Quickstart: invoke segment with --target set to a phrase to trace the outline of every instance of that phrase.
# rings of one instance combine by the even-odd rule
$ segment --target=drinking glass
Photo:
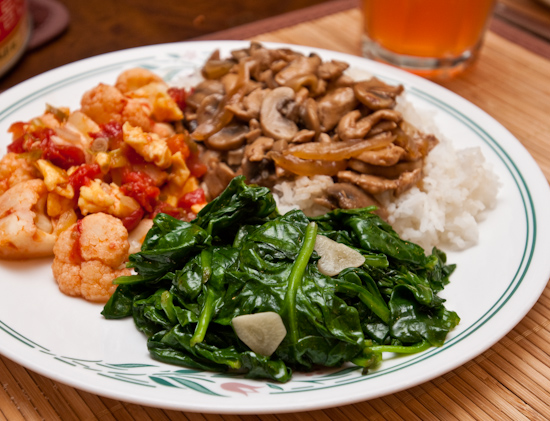
[[[497,0],[363,0],[364,31],[363,36],[363,54],[367,57],[394,65],[428,78],[435,79],[451,77],[463,71],[475,61],[483,41],[484,35]]]

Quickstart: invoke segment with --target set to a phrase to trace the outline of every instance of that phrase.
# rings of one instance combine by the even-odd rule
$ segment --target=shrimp
[[[82,297],[89,301],[100,302],[106,302],[115,290],[117,286],[112,282],[117,277],[131,274],[130,270],[124,267],[129,255],[129,249],[128,232],[119,219],[104,213],[95,213],[85,217],[68,229],[61,233],[54,247],[54,260],[52,266],[52,272],[60,290],[70,296]]]
[[[48,256],[52,254],[55,241],[57,237],[51,220],[46,214],[46,207],[48,191],[43,180],[39,179],[34,179],[21,182],[12,187],[0,196],[0,259],[24,259]]]

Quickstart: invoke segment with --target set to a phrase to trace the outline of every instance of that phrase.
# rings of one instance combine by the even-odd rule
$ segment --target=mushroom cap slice
[[[232,319],[232,324],[235,331],[240,340],[246,344],[253,352],[265,356],[271,356],[285,337],[287,332],[282,319],[278,313],[274,312],[262,312],[251,314],[241,315]]]
[[[360,267],[365,261],[365,257],[355,250],[343,244],[337,242],[323,235],[317,235],[314,249],[317,253],[321,257],[318,262],[318,269],[323,274],[331,277],[337,275],[344,269],[352,267]]]
[[[295,95],[294,90],[288,87],[278,87],[267,94],[262,103],[260,113],[260,121],[263,134],[276,140],[281,139],[289,140],[298,132],[298,128],[295,122],[285,117],[281,111],[288,103],[294,100]]]

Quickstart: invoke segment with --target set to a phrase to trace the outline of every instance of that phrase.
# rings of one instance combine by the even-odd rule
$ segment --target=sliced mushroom
[[[265,89],[256,89],[249,94],[243,98],[242,102],[234,104],[228,105],[227,108],[229,110],[238,118],[244,121],[249,121],[252,119],[257,119],[259,118],[261,106],[263,101],[269,90]]]
[[[339,182],[348,182],[353,183],[372,195],[376,195],[388,191],[393,191],[397,196],[410,188],[420,180],[422,176],[422,169],[415,169],[414,171],[402,173],[398,179],[389,179],[377,176],[366,174],[361,174],[351,171],[342,171],[338,172],[337,177]]]
[[[208,96],[212,94],[218,94],[223,95],[225,91],[223,84],[218,80],[205,80],[200,83],[194,88],[192,93],[186,98],[186,104],[192,108],[196,110],[200,105],[203,99]]]
[[[210,149],[226,151],[236,149],[244,145],[249,129],[247,125],[233,123],[224,127],[219,131],[204,140],[205,145]]]
[[[216,197],[226,188],[229,183],[236,175],[234,171],[226,164],[222,162],[218,162],[217,164],[210,163],[213,165],[206,174],[204,178],[201,186],[205,192],[205,195],[209,201]]]
[[[372,164],[354,159],[349,161],[348,166],[355,171],[360,173],[369,174],[392,179],[399,178],[400,175],[405,172],[410,172],[418,168],[422,168],[423,164],[423,160],[421,159],[414,161],[406,161],[385,165],[386,161],[383,161],[379,164]],[[402,148],[394,146],[397,150]]]
[[[379,110],[365,117],[361,118],[361,112],[358,110],[354,110],[348,113],[340,119],[337,128],[337,133],[342,140],[357,139],[361,139],[365,137],[373,127],[373,126],[383,120],[388,120],[395,123],[402,120],[402,116],[398,111],[385,109],[383,110]]]
[[[332,80],[337,79],[342,76],[343,72],[349,67],[349,64],[341,61],[331,60],[332,61],[322,63],[317,70],[317,75],[321,78],[327,80]]]
[[[319,118],[321,126],[321,130],[326,132],[332,130],[338,123],[341,118],[355,108],[358,103],[352,88],[347,87],[343,87],[327,93],[326,95],[319,100],[317,105]]]
[[[317,265],[320,272],[328,276],[336,276],[343,270],[347,268],[353,267],[357,268],[363,265],[365,261],[365,257],[355,250],[341,243],[339,243],[323,235],[317,235],[314,249],[320,257]]]
[[[363,208],[371,206],[376,206],[378,209],[374,212],[384,219],[388,217],[387,210],[374,198],[358,187],[349,183],[335,183],[326,189],[323,196],[315,199],[315,202],[329,209],[352,209]]]
[[[297,144],[309,142],[315,137],[315,132],[311,130],[308,130],[305,129],[298,131],[296,135],[290,140],[290,143],[295,143]]]
[[[280,112],[289,102],[293,100],[295,95],[293,90],[288,87],[279,87],[268,93],[263,100],[260,112],[260,124],[265,135],[274,139],[290,139],[298,132],[298,128],[295,122],[287,118]]]
[[[241,315],[233,318],[231,322],[237,336],[243,342],[255,353],[268,357],[272,355],[285,337],[287,332],[283,321],[280,315],[275,312],[263,312],[251,314]]]
[[[266,158],[266,153],[273,147],[274,141],[272,138],[261,136],[255,140],[252,144],[248,145],[245,150],[245,158],[252,162],[257,162],[261,161]]]
[[[396,103],[395,101],[398,95],[402,93],[403,89],[402,85],[395,86],[389,85],[374,77],[368,80],[361,81],[355,84],[354,88],[354,92],[358,100],[370,109],[373,110],[378,110],[388,108],[394,108]]]
[[[368,170],[357,169],[368,164],[372,165],[389,167],[397,164],[401,158],[407,154],[404,149],[392,143],[386,147],[381,149],[368,151],[362,153],[349,162],[350,167],[361,173],[368,173]]]
[[[322,61],[320,57],[316,55],[312,55],[308,57],[302,56],[297,57],[275,75],[275,81],[281,86],[285,86],[290,80],[301,76],[310,75],[316,75],[317,69]]]

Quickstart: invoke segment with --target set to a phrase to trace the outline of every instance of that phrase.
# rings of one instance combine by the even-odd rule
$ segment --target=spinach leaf
[[[411,353],[442,345],[449,331],[459,323],[459,316],[445,308],[443,299],[437,295],[449,281],[455,265],[447,265],[445,253],[435,249],[427,256],[419,246],[401,239],[391,227],[372,212],[374,208],[334,211],[316,218],[308,218],[299,209],[280,216],[269,189],[245,184],[243,177],[236,177],[219,197],[208,204],[192,222],[183,222],[162,214],[157,216],[140,252],[131,256],[129,265],[137,273],[116,280],[119,286],[101,313],[107,318],[133,317],[137,328],[148,337],[147,346],[152,357],[165,362],[203,370],[239,372],[250,378],[264,378],[283,382],[289,380],[293,370],[310,370],[320,365],[333,367],[348,363],[363,367],[365,371],[381,362],[383,352]],[[236,335],[231,324],[236,316],[261,312],[279,313],[288,332],[272,356],[259,355],[247,347]],[[313,250],[317,234],[322,234],[359,252],[366,258],[362,267],[345,269],[333,277],[322,274],[316,266],[320,256]]]

